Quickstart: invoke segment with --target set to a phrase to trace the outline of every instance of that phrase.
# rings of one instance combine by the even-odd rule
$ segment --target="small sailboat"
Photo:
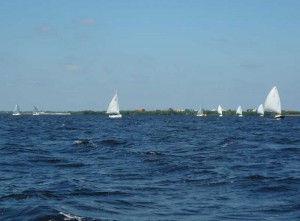
[[[40,112],[36,106],[34,106],[33,111],[33,115],[40,115]]]
[[[20,109],[18,105],[15,106],[12,116],[13,115],[21,115]]]
[[[259,116],[264,116],[264,109],[263,104],[260,104],[257,110],[257,113],[261,115]]]
[[[269,93],[265,101],[264,108],[265,112],[266,111],[274,112],[276,115],[275,114],[274,118],[280,120],[278,119],[283,119],[284,117],[285,116],[281,115],[281,103],[278,91],[276,86],[274,86]]]
[[[118,99],[117,90],[114,96],[109,104],[107,111],[107,114],[109,114],[109,118],[120,118],[123,116],[120,113],[119,103]]]
[[[222,108],[219,104],[217,111],[219,115],[219,117],[220,117],[224,116],[222,114]]]
[[[203,112],[203,110],[204,109],[200,108],[197,113],[196,116],[205,116]]]
[[[241,106],[238,106],[236,113],[236,115],[237,113],[239,117],[240,117],[244,116],[242,114],[242,110]]]

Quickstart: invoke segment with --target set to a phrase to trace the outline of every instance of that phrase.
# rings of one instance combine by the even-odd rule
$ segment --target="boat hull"
[[[278,115],[274,116],[274,119],[279,120],[285,119],[284,118],[284,116],[282,115]]]
[[[116,114],[114,115],[109,115],[109,118],[122,118],[122,114]]]
[[[37,113],[36,113],[31,114],[35,116],[42,115],[71,115],[71,113],[65,112],[67,113],[59,112],[48,112],[50,113],[44,112],[39,112]]]

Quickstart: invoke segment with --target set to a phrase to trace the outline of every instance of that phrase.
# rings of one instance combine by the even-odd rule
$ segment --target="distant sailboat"
[[[259,116],[264,116],[264,109],[263,104],[260,104],[260,105],[257,110],[257,113],[261,115]]]
[[[198,111],[196,116],[205,116],[203,112],[203,109],[201,107]]]
[[[34,106],[33,113],[33,115],[40,115],[40,112],[36,106]]]
[[[38,109],[35,105],[33,111],[33,113],[31,114],[36,115],[71,115],[71,113],[67,112],[46,112],[38,110]]]
[[[221,117],[223,116],[222,113],[222,107],[219,105],[217,110],[220,118]]]
[[[15,106],[12,116],[13,115],[21,115],[20,109],[18,105]]]
[[[238,106],[236,113],[236,115],[237,113],[239,117],[240,117],[244,116],[242,114],[242,110],[241,106]]]
[[[118,99],[117,90],[114,96],[111,101],[107,110],[107,114],[109,114],[109,118],[120,118],[123,116],[120,113],[119,103]]]
[[[264,106],[264,110],[267,111],[273,112],[277,115],[274,116],[275,119],[283,119],[284,117],[285,116],[281,115],[281,104],[279,94],[276,86],[274,86],[269,93],[266,99]]]

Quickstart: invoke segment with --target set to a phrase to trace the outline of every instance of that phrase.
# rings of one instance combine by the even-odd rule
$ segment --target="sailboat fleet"
[[[278,91],[276,86],[274,86],[270,91],[267,96],[264,105],[260,104],[257,110],[257,112],[260,116],[264,116],[265,112],[271,112],[275,114],[274,119],[281,120],[279,119],[284,119],[284,117],[281,112],[281,103]],[[106,112],[107,113],[109,118],[122,118],[122,114],[120,112],[120,108],[118,95],[116,91],[112,99],[109,104],[108,108]],[[70,115],[70,113],[48,113],[41,111],[40,112],[36,106],[34,106],[32,113],[32,115]],[[12,115],[13,115],[17,116],[22,114],[21,113],[19,105],[16,105],[13,111]],[[239,117],[243,116],[242,106],[238,106],[236,113]],[[220,104],[217,109],[217,112],[220,118],[223,116],[223,110]],[[203,108],[200,108],[197,113],[196,116],[205,116],[207,115],[203,113]]]
[[[32,112],[32,115],[36,116],[39,115],[71,115],[70,113],[66,112],[49,112],[39,111],[37,107],[35,105]],[[21,113],[19,105],[16,105],[13,111],[12,115],[17,116],[22,115],[22,113]],[[24,113],[28,115],[30,113]]]
[[[281,120],[279,119],[284,119],[284,117],[281,112],[281,103],[278,91],[276,86],[274,86],[270,91],[268,94],[264,104],[260,104],[257,110],[257,112],[260,116],[264,116],[265,111],[270,112],[275,114],[274,119]],[[239,117],[242,117],[243,115],[241,106],[238,106],[236,113]],[[217,111],[220,117],[222,116],[222,109],[220,105],[219,104]]]

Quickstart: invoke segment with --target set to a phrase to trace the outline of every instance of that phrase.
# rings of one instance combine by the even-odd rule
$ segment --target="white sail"
[[[285,116],[281,115],[281,103],[278,91],[276,86],[274,86],[269,93],[266,99],[264,106],[264,110],[266,111],[273,112],[277,114],[274,118],[277,119],[283,119],[284,117]]]
[[[16,105],[13,112],[13,115],[21,115],[20,109],[18,105]]]
[[[222,116],[222,108],[219,104],[218,109],[218,111],[217,109],[219,116]]]
[[[281,104],[280,99],[277,88],[276,86],[272,88],[267,97],[265,102],[264,109],[266,111],[274,112],[278,114],[281,114]]]
[[[197,113],[197,116],[204,116],[203,111],[203,110],[204,109],[200,108]]]
[[[33,115],[40,115],[40,113],[37,107],[35,106],[34,105],[33,111]]]
[[[263,104],[260,104],[257,110],[257,113],[261,115],[259,116],[264,116],[264,109]]]
[[[116,93],[112,99],[107,110],[107,114],[108,113],[110,118],[119,118],[123,116],[120,113],[119,103],[118,98],[117,91]]]
[[[241,117],[242,115],[242,110],[241,106],[238,106],[236,113],[237,114]]]

